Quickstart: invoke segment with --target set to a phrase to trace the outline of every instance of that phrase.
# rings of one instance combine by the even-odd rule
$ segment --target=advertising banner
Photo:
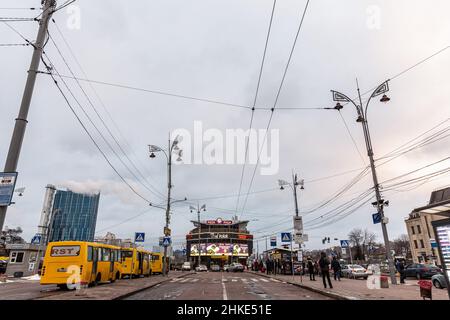
[[[1,172],[0,175],[0,206],[8,206],[10,205],[12,200],[16,182],[17,178],[17,173],[7,173]]]
[[[210,244],[201,243],[200,245],[201,255],[212,256],[249,256],[248,249],[248,244],[235,244],[213,243],[215,244],[209,243]],[[199,244],[192,244],[190,254],[192,256],[198,256],[198,250]]]

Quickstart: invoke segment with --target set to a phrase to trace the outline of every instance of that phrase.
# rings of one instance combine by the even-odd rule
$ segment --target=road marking
[[[184,283],[192,279],[190,278],[186,278],[180,281],[180,282]]]
[[[269,282],[269,280],[263,278],[259,279],[264,282]]]
[[[182,279],[180,278],[173,278],[175,279],[171,280],[171,282],[176,282]]]
[[[232,282],[237,282],[239,280],[236,279],[232,279]]]
[[[254,278],[250,279],[255,282],[258,282],[258,280]]]
[[[282,281],[276,279],[270,278],[270,280],[274,282],[278,282],[278,283]]]
[[[224,280],[223,273],[222,276],[222,281],[221,285],[222,283],[223,293],[223,300],[228,300],[226,289],[225,283]]]
[[[194,283],[195,282],[199,281],[199,279],[198,278],[194,278],[190,281]]]

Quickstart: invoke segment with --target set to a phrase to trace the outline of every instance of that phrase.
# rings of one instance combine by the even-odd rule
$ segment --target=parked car
[[[218,265],[211,265],[211,271],[215,272],[219,272],[220,270],[220,266]]]
[[[370,275],[372,275],[382,273],[382,268],[380,264],[368,264],[366,268],[366,272]]]
[[[445,277],[443,274],[439,273],[440,274],[436,274],[431,277],[431,280],[434,286],[439,289],[443,289],[447,287],[447,285]]]
[[[191,271],[191,266],[190,262],[184,262],[181,268],[182,271]]]
[[[223,267],[223,271],[228,271],[228,270],[230,266],[229,264],[225,264]]]
[[[407,277],[414,277],[419,280],[420,279],[430,279],[433,275],[441,273],[441,270],[437,267],[433,265],[423,264],[411,264],[406,266],[404,270],[406,278]]]
[[[227,269],[228,273],[229,271],[234,272],[243,272],[244,270],[244,266],[242,264],[238,263],[232,263]]]
[[[208,270],[206,266],[207,265],[203,265],[201,264],[199,265],[195,268],[196,273],[197,272],[207,272]]]
[[[343,277],[352,278],[356,279],[359,278],[367,279],[369,275],[369,274],[365,268],[360,265],[352,264],[348,264],[350,265],[346,265],[342,266],[341,271]]]

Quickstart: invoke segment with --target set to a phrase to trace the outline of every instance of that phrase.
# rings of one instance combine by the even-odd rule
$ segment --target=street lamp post
[[[303,190],[304,188],[304,179],[298,180],[297,176],[298,175],[293,173],[292,176],[292,183],[290,183],[284,180],[278,180],[278,184],[279,184],[281,190],[284,190],[284,186],[288,185],[292,188],[294,197],[295,209],[295,213],[297,218],[299,215],[298,203],[297,194],[297,186],[300,185],[300,189]]]
[[[336,106],[333,109],[340,111],[343,107],[339,102],[345,102],[352,103],[356,108],[358,116],[356,121],[362,124],[367,152],[369,158],[373,181],[376,198],[376,202],[372,204],[377,207],[377,212],[381,219],[381,223],[387,258],[388,259],[390,274],[392,284],[397,284],[394,263],[391,252],[388,234],[386,224],[388,223],[388,219],[384,215],[384,206],[389,204],[381,197],[380,187],[375,166],[374,155],[367,118],[367,112],[369,104],[372,98],[382,95],[381,102],[387,102],[390,100],[385,93],[389,91],[389,85],[387,80],[377,87],[373,92],[367,102],[367,103],[364,109],[363,106],[361,95],[358,82],[357,83],[357,89],[359,100],[359,105],[347,96],[339,92],[332,90],[333,100],[337,102]]]
[[[170,214],[171,200],[171,190],[173,186],[171,182],[172,176],[171,167],[172,169],[172,155],[174,152],[178,156],[177,161],[182,161],[182,151],[178,147],[179,139],[178,135],[172,143],[169,135],[168,147],[167,151],[155,145],[149,145],[150,158],[156,158],[155,152],[161,152],[165,155],[167,160],[168,188],[168,192],[166,209],[165,222],[164,235],[168,236],[169,231],[170,219]],[[167,275],[167,246],[164,246],[163,267],[163,276]]]
[[[204,204],[200,207],[199,203],[198,205],[197,203],[197,207],[191,206],[190,207],[191,214],[195,209],[197,211],[198,219],[198,265],[200,265],[201,261],[201,256],[200,258],[201,253],[200,246],[201,241],[200,234],[201,227],[200,216],[201,210],[206,211],[206,205]]]

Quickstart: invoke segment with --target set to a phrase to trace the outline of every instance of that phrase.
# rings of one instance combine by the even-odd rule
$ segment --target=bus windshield
[[[122,258],[131,258],[133,254],[134,253],[130,250],[125,250],[127,251],[122,251],[121,256],[122,254]]]

